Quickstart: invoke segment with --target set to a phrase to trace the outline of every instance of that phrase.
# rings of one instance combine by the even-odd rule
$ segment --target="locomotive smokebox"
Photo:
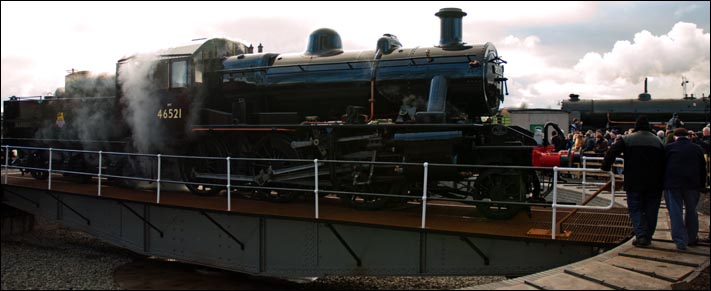
[[[435,16],[439,17],[441,21],[441,29],[439,46],[443,48],[454,48],[463,46],[462,39],[462,18],[468,14],[457,8],[442,8]]]

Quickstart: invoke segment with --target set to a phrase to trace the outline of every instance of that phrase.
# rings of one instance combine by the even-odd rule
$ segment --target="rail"
[[[587,172],[583,170],[582,175],[582,179],[581,183],[582,187],[581,190],[582,200],[585,200],[587,193],[587,186],[590,185],[598,186],[603,185],[606,183],[596,182],[587,182]],[[587,166],[588,165],[587,161],[603,161],[605,157],[596,157],[582,156],[582,169],[588,169]],[[616,159],[612,166],[611,170],[615,168],[615,166],[619,161],[622,165],[621,168],[624,168],[624,158],[616,158]],[[616,196],[612,195],[613,199]]]
[[[553,208],[551,219],[551,237],[554,241],[556,239],[557,229],[556,217],[558,208],[579,209],[588,209],[609,210],[614,206],[615,200],[615,174],[611,171],[605,171],[598,169],[575,168],[557,167],[553,167],[553,189],[552,191],[553,199],[551,207]],[[558,204],[557,200],[558,186],[558,175],[559,171],[579,171],[583,173],[589,172],[606,173],[610,174],[611,189],[610,187],[611,197],[609,205],[605,206],[572,205]]]
[[[97,195],[101,197],[102,179],[109,178],[142,181],[156,183],[156,205],[161,203],[161,183],[226,187],[227,196],[226,211],[232,211],[231,196],[232,189],[264,190],[275,191],[313,192],[314,198],[314,218],[319,220],[319,199],[321,191],[319,187],[319,176],[329,174],[328,172],[320,171],[322,165],[331,163],[371,165],[371,176],[373,165],[410,166],[422,167],[422,194],[419,198],[421,202],[421,228],[426,229],[427,204],[430,199],[428,180],[431,167],[482,168],[530,170],[553,170],[553,197],[552,204],[485,200],[462,199],[439,197],[435,200],[462,202],[466,204],[491,204],[535,206],[552,207],[552,239],[555,239],[556,229],[555,219],[559,208],[589,209],[610,209],[614,204],[614,187],[615,179],[614,174],[610,171],[613,198],[608,206],[595,206],[558,204],[558,172],[563,171],[580,171],[584,174],[589,172],[606,173],[598,169],[576,168],[484,165],[421,163],[368,161],[285,159],[210,157],[113,152],[32,147],[1,145],[5,150],[5,184],[8,184],[9,169],[16,169],[46,172],[48,182],[47,189],[52,191],[52,174],[61,173],[90,176],[98,178]],[[314,188],[299,188],[269,187],[249,185],[232,185],[233,177],[231,171],[233,161],[264,161],[295,162],[307,164],[313,163]],[[162,177],[162,163],[166,158],[210,160],[216,161],[225,160],[226,172],[225,184],[169,180]],[[120,155],[155,159],[155,168],[156,178],[151,178],[110,174],[102,171],[105,161],[104,157],[109,155]],[[53,155],[57,152],[95,154],[98,158],[97,172],[85,172],[71,171],[53,168]],[[43,168],[9,165],[9,154],[11,150],[18,149],[48,152],[48,159],[47,168]],[[332,194],[385,197],[413,199],[415,196],[376,193],[327,190]],[[311,168],[310,167],[300,167],[300,170]]]

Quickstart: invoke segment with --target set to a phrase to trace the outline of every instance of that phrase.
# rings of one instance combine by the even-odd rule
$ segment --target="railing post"
[[[315,218],[319,220],[319,172],[318,159],[314,159],[314,166],[315,171],[314,184],[314,190],[315,210]]]
[[[98,196],[101,196],[102,178],[102,164],[103,166],[102,160],[103,152],[101,151],[99,151],[99,156],[98,175],[98,187],[97,192]]]
[[[227,169],[226,174],[227,172],[227,183],[226,187],[227,195],[227,211],[231,211],[231,161],[229,155],[226,159],[226,163]]]
[[[423,175],[423,183],[422,204],[422,209],[421,228],[423,229],[425,228],[426,216],[427,193],[428,184],[428,162],[424,162],[423,165],[424,170]]]
[[[555,166],[553,168],[554,172],[553,179],[553,191],[552,212],[551,234],[551,239],[555,240],[556,236],[556,222],[557,200],[557,186],[558,168],[559,167]]]
[[[582,197],[581,196],[581,201],[584,201],[586,196],[586,189],[587,185],[586,178],[586,172],[587,166],[586,168],[587,157],[583,156],[582,159],[582,164],[583,168],[582,175],[582,189],[581,193]]]
[[[48,190],[51,190],[52,182],[52,155],[53,149],[51,148],[49,148],[49,154],[48,173]]]
[[[8,182],[9,170],[9,146],[5,146],[6,150],[5,151],[5,173],[4,182],[7,186]]]
[[[611,178],[610,176],[611,182],[611,187],[610,191],[611,193],[611,197],[610,199],[614,202],[616,198],[615,197],[615,180],[616,178],[614,173],[611,167],[610,173],[609,171]]]
[[[161,154],[158,154],[157,157],[157,177],[156,181],[157,185],[157,199],[156,203],[159,204],[160,202],[161,187],[160,183],[161,177]]]

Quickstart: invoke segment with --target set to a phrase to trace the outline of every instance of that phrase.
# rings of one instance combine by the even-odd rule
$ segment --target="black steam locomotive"
[[[504,98],[504,63],[493,44],[472,45],[461,42],[462,17],[467,14],[456,8],[445,8],[434,14],[441,19],[441,39],[436,47],[403,48],[396,36],[387,33],[376,42],[374,50],[344,52],[339,34],[330,29],[319,29],[310,34],[306,52],[291,54],[263,53],[241,43],[223,39],[212,39],[163,51],[155,55],[137,55],[122,59],[117,63],[115,96],[84,98],[50,98],[6,101],[5,106],[5,137],[2,144],[17,146],[37,146],[219,157],[249,158],[231,164],[231,184],[277,189],[314,188],[313,163],[299,163],[299,159],[360,161],[364,163],[325,163],[319,178],[321,191],[397,194],[419,196],[422,190],[422,167],[367,163],[378,162],[526,166],[532,166],[532,152],[536,145],[531,133],[519,127],[482,123],[481,117],[495,114]],[[525,207],[520,202],[539,201],[543,196],[536,172],[527,169],[452,166],[430,168],[428,189],[431,195],[468,199],[479,206],[481,212],[492,218],[510,217]],[[214,195],[225,189],[209,184],[223,184],[228,180],[225,162],[192,159],[176,162],[176,173],[194,194]],[[54,166],[96,173],[97,162],[79,152],[53,156]],[[340,198],[355,208],[378,209],[402,199],[364,195],[344,195]],[[131,175],[141,171],[130,159],[120,156],[106,159],[104,173]],[[256,190],[264,200],[291,201],[299,192],[290,190]],[[25,151],[23,161],[29,165],[47,165],[47,153]],[[47,173],[34,171],[36,178],[45,178]],[[491,203],[486,202],[516,202],[520,204]]]
[[[562,101],[561,110],[570,113],[570,119],[576,118],[583,121],[583,125],[590,129],[607,128],[617,128],[623,130],[633,127],[635,119],[640,115],[645,115],[656,129],[662,130],[666,128],[668,120],[672,117],[672,113],[677,113],[687,129],[700,130],[711,121],[711,104],[708,96],[694,97],[693,94],[674,99],[653,99],[647,90],[647,82],[645,78],[645,91],[635,99],[599,100],[581,100],[577,94],[571,94],[569,100]],[[682,86],[686,85],[682,81]]]

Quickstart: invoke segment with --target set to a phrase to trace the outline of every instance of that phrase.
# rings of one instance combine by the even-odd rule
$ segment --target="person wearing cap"
[[[652,132],[646,116],[639,116],[635,123],[634,132],[619,139],[608,151],[601,166],[602,170],[609,171],[616,158],[624,154],[625,175],[624,188],[626,192],[629,216],[632,222],[635,239],[632,244],[638,247],[647,247],[651,245],[651,240],[656,229],[657,217],[661,201],[665,166],[664,146],[657,136]]]
[[[688,246],[697,244],[699,223],[696,210],[700,195],[700,191],[704,188],[704,180],[706,176],[706,168],[703,150],[699,145],[692,143],[688,137],[688,132],[684,127],[674,129],[675,142],[669,144],[665,146],[666,166],[664,181],[664,196],[669,214],[671,225],[672,238],[678,250],[685,250]],[[682,209],[686,208],[685,215]]]

